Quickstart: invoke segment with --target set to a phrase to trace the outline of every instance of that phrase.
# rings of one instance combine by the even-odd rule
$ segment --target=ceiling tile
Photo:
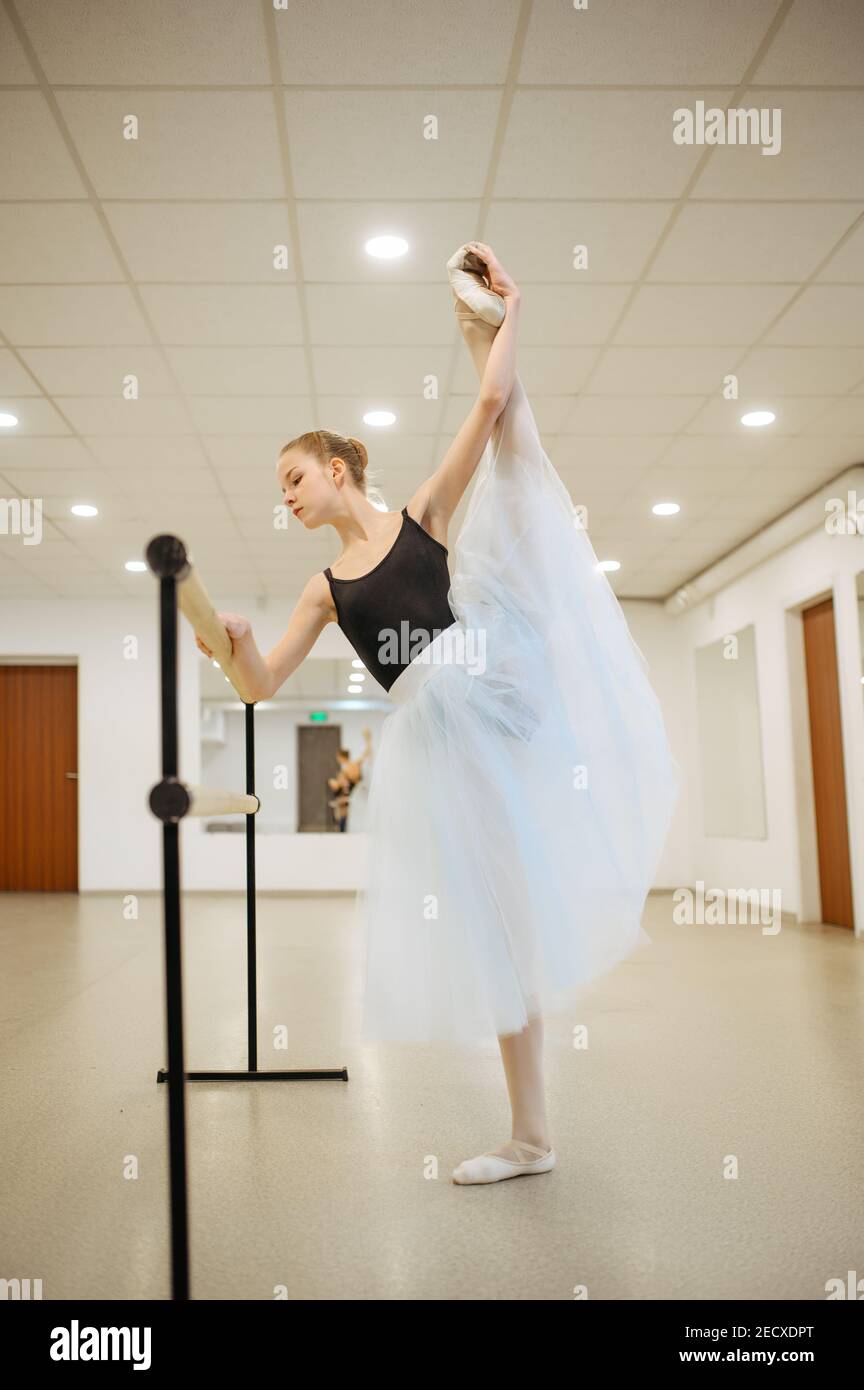
[[[151,84],[266,83],[270,80],[263,29],[257,8],[238,5],[232,0],[185,0],[180,7],[172,0],[149,0],[144,8],[132,0],[114,0],[107,6],[99,0],[64,0],[63,25],[57,23],[57,10],[50,0],[17,0],[17,7],[49,82],[87,85],[106,83]]]
[[[260,396],[307,396],[311,389],[303,346],[199,346],[193,347],[170,346],[164,350],[181,391],[191,396],[206,396],[217,395],[227,397]]]
[[[260,283],[287,284],[297,279],[287,206],[281,202],[248,203],[210,202],[155,202],[149,205],[139,199],[130,202],[106,201],[105,214],[135,281]]]
[[[750,396],[828,395],[845,393],[859,380],[864,380],[864,348],[763,347],[751,350],[743,363],[736,369],[741,390],[746,390]]]
[[[518,0],[436,0],[435,6],[411,5],[396,0],[382,0],[371,11],[369,5],[347,6],[340,0],[318,0],[314,7],[293,9],[277,15],[276,34],[284,81],[317,85],[322,81],[322,53],[326,53],[327,81],[357,84],[388,84],[398,80],[419,84],[501,83],[505,80],[519,9]]]
[[[446,201],[347,201],[301,200],[297,207],[304,278],[313,283],[366,282],[386,285],[403,282],[448,284],[446,261],[469,237],[478,220],[480,200]],[[410,245],[407,254],[397,260],[375,260],[363,249],[370,238],[386,234],[402,236]]]
[[[626,84],[726,83],[737,84],[777,10],[775,0],[727,0],[719,7],[710,0],[653,0],[650,5],[628,5],[625,16],[616,6],[577,10],[571,5],[533,5],[520,74],[521,83]]]
[[[96,396],[120,398],[127,387],[128,378],[134,377],[139,399],[172,394],[176,388],[171,372],[165,367],[159,348],[142,346],[20,348],[20,356],[47,392],[61,396]]]
[[[728,204],[694,203],[684,207],[651,268],[648,280],[671,282],[796,282],[808,278],[857,218],[861,211],[856,205],[781,202]]]
[[[861,85],[861,56],[864,51],[864,9],[858,0],[833,0],[829,5],[795,4],[787,13],[755,75],[758,83]]]
[[[3,139],[0,143],[0,185],[6,199],[55,198],[85,198],[87,192],[41,91],[35,90],[0,91],[0,128],[3,132]]]
[[[847,92],[778,90],[760,88],[747,90],[736,105],[742,109],[781,110],[779,153],[763,155],[761,145],[710,145],[710,158],[693,191],[694,198],[755,199],[759,200],[792,198],[858,200],[864,199],[864,162],[857,157],[864,142],[864,91]],[[705,96],[706,107],[718,104]]]
[[[758,337],[790,298],[790,289],[777,286],[661,286],[649,285],[640,289],[626,315],[617,336],[618,343],[630,345],[670,345],[688,343],[705,346],[738,343]]]
[[[358,91],[344,86],[335,100],[333,91],[314,89],[285,91],[284,98],[295,193],[298,198],[329,198],[337,188],[341,198],[386,199],[398,188],[401,197],[459,199],[481,197],[501,96],[493,91],[417,90]]]
[[[230,170],[231,198],[277,198],[285,195],[271,92],[233,90],[227,91],[151,91],[139,90],[58,90],[55,97],[98,196],[103,199],[220,198],[226,197],[226,170]],[[137,138],[124,138],[122,133],[130,115],[138,120]]]
[[[623,397],[581,395],[572,407],[562,428],[562,434],[597,435],[649,435],[672,434],[682,428],[700,405],[700,398],[688,396],[647,396]]]
[[[141,287],[142,300],[151,316],[160,340],[175,345],[281,345],[301,342],[302,336],[297,290],[294,286],[177,285],[167,286],[149,284]]]
[[[495,198],[549,199],[554,198],[580,198],[594,200],[621,197],[637,200],[679,198],[703,152],[699,147],[676,145],[672,139],[674,111],[687,103],[690,94],[680,91],[573,91],[518,89],[514,97],[494,190]],[[700,95],[710,105],[723,100],[722,90],[706,90]]]
[[[771,344],[810,345],[834,347],[846,345],[864,347],[864,286],[843,287],[824,285],[810,285],[766,334],[766,342]]]
[[[17,346],[103,346],[117,344],[149,344],[152,340],[150,331],[130,289],[125,286],[0,286],[0,325],[8,341]]]

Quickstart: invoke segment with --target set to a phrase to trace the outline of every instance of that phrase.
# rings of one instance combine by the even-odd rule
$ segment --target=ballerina
[[[470,241],[447,264],[456,317],[479,378],[479,392],[442,461],[398,514],[375,508],[366,496],[366,451],[359,439],[312,430],[283,446],[275,467],[285,503],[306,530],[332,524],[344,546],[334,565],[307,581],[283,638],[264,660],[243,617],[222,613],[244,680],[268,699],[303,660],[327,622],[336,621],[396,706],[384,721],[368,797],[369,858],[355,913],[366,951],[362,1030],[363,1041],[481,1043],[498,1039],[510,1101],[512,1135],[503,1145],[458,1165],[452,1179],[462,1186],[551,1171],[556,1162],[547,1124],[543,1070],[543,1018],[573,1005],[588,985],[649,939],[640,926],[642,911],[671,818],[679,778],[647,668],[561,480],[546,455],[515,364],[521,292],[488,245]],[[456,544],[452,577],[448,565],[448,523],[472,480],[474,486]]]
[[[352,760],[349,749],[341,748],[337,751],[337,760],[340,765],[340,771],[337,777],[328,778],[328,786],[335,795],[327,804],[332,808],[340,831],[344,832],[347,828],[350,795],[362,779],[362,765],[371,755],[371,729],[363,729],[364,739],[364,750],[360,757]]]

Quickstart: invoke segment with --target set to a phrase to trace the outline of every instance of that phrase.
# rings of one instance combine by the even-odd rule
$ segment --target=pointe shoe
[[[486,287],[483,283],[479,266],[480,259],[468,243],[459,248],[446,263],[450,284],[456,299],[462,301],[472,313],[496,328],[503,322],[506,312],[506,306],[503,298]]]
[[[537,1154],[537,1158],[526,1161],[506,1159],[497,1154],[489,1153],[461,1162],[453,1172],[452,1177],[454,1183],[461,1185],[490,1183],[518,1176],[548,1172],[555,1166],[556,1160],[554,1149],[544,1150],[520,1141],[515,1141],[522,1150]]]

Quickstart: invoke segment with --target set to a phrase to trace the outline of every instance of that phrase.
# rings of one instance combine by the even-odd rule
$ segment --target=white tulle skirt
[[[397,707],[385,718],[371,776],[367,814],[369,856],[355,911],[366,951],[362,1035],[364,1041],[477,1043],[522,1030],[533,1014],[553,1015],[570,1005],[581,990],[649,939],[639,923],[673,811],[679,777],[647,669],[567,492],[544,450],[519,378],[482,458],[455,552],[448,600],[458,622],[442,633],[400,674],[389,692]]]

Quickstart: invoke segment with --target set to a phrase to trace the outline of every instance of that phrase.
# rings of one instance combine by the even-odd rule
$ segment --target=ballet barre
[[[193,628],[212,652],[220,667],[243,701],[248,705],[255,704],[233,658],[232,642],[226,628],[219,618],[196,569],[190,563],[187,569],[177,576],[179,584],[178,600],[180,609]],[[172,539],[160,537],[159,540]],[[179,546],[183,542],[175,541]]]
[[[172,1298],[189,1299],[188,1218],[186,1152],[185,1081],[348,1080],[347,1068],[259,1071],[257,1055],[257,988],[255,824],[261,805],[254,786],[254,701],[234,660],[231,637],[218,616],[183,542],[169,533],[152,538],[145,550],[147,565],[159,581],[161,721],[162,778],[149,792],[149,808],[162,823],[165,987],[168,1067],[157,1072],[157,1082],[168,1082],[168,1120],[171,1234]],[[179,826],[185,818],[238,814],[246,815],[247,999],[248,1070],[186,1072],[184,1062],[180,855]],[[178,607],[213,654],[245,705],[246,792],[222,791],[184,783],[178,775],[177,612]]]
[[[257,796],[185,784],[169,777],[164,779],[151,793],[151,808],[160,820],[181,820],[184,816],[201,817],[236,814],[256,815],[261,806]]]

